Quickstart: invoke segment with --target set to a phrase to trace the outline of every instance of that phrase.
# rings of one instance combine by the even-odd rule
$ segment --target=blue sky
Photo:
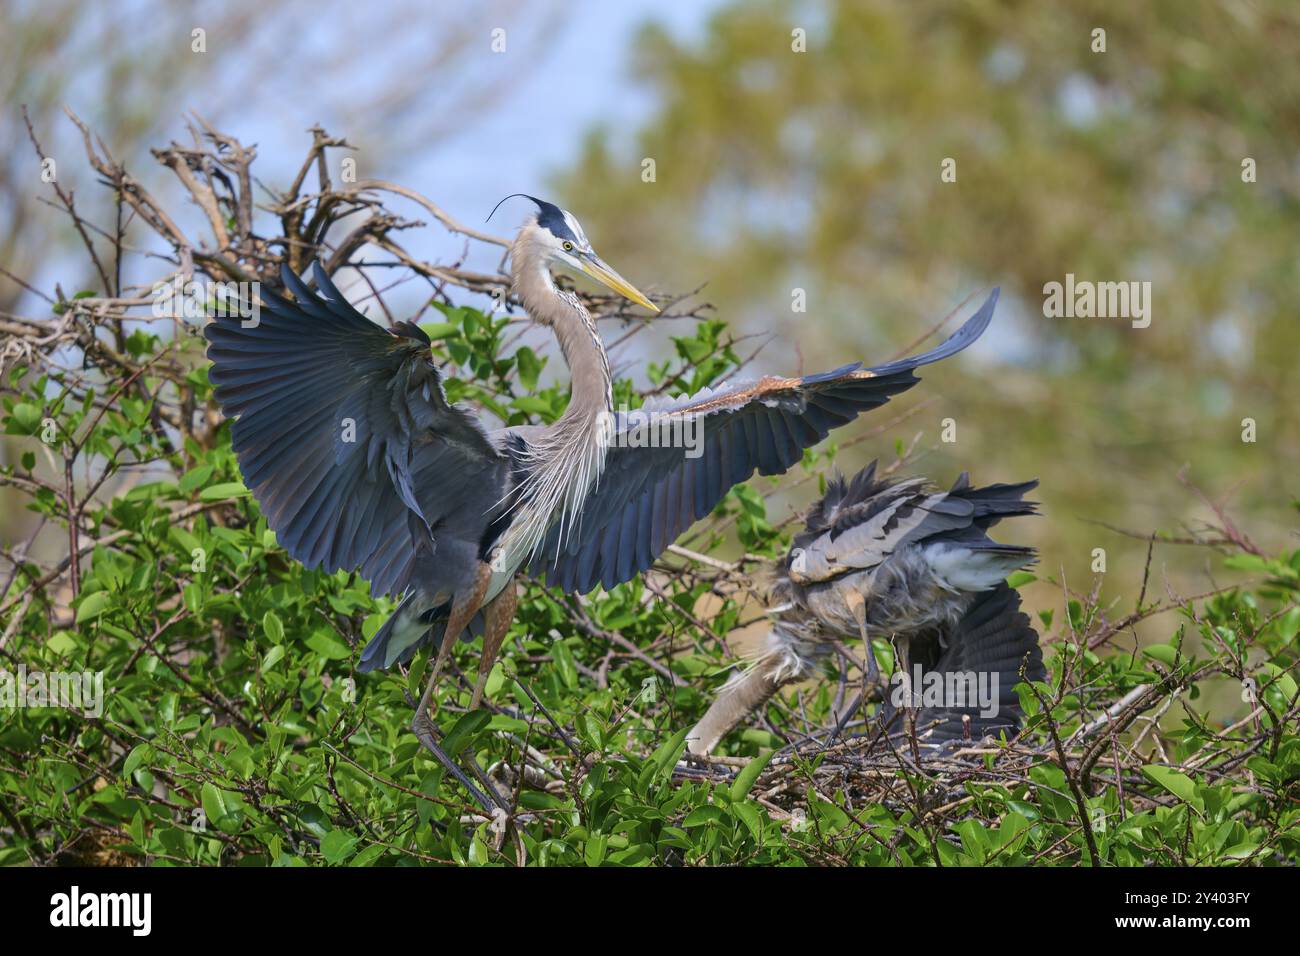
[[[445,134],[379,156],[363,148],[358,155],[360,175],[392,179],[423,193],[466,224],[481,227],[487,214],[504,195],[527,191],[548,198],[550,177],[573,161],[586,133],[599,122],[630,135],[654,110],[653,96],[634,82],[629,65],[638,29],[653,20],[681,38],[697,37],[716,2],[666,4],[652,0],[626,0],[618,3],[586,2],[559,6],[559,24],[551,31],[537,31],[536,6],[521,5],[516,20],[497,11],[467,10],[449,19],[468,36],[468,50],[455,70],[429,74],[424,109],[457,114],[459,103],[479,89],[493,87],[500,91],[474,123],[458,124]],[[248,137],[266,145],[262,156],[287,159],[286,168],[298,162],[307,139],[302,130],[318,120],[333,132],[344,132],[343,124],[367,85],[363,77],[325,74],[307,102],[279,99],[261,115],[240,113],[254,121]],[[523,207],[505,207],[490,228],[503,234],[511,231],[523,214]],[[324,44],[336,43],[338,25],[323,21],[314,26]],[[506,53],[492,52],[493,29],[506,29]],[[417,238],[408,233],[403,239],[423,253]],[[438,248],[459,252],[459,239]],[[425,217],[411,206],[411,215]]]
[[[356,4],[336,0],[253,9],[246,24],[222,6],[200,1],[183,10],[156,6],[159,0],[136,0],[117,8],[91,7],[63,43],[63,56],[99,47],[105,35],[130,60],[162,62],[161,50],[188,52],[191,28],[205,28],[207,50],[155,107],[154,130],[139,143],[108,143],[118,157],[128,156],[131,172],[201,234],[171,176],[147,156],[147,148],[186,138],[185,119],[193,110],[260,151],[254,171],[265,184],[282,187],[293,177],[310,143],[309,127],[316,123],[356,145],[359,177],[391,179],[424,194],[466,224],[479,226],[500,197],[519,190],[547,196],[550,178],[574,159],[586,133],[599,122],[630,135],[654,109],[653,96],[634,82],[629,65],[638,29],[653,20],[685,40],[697,38],[718,1],[665,4],[651,0],[551,4],[498,2],[426,8],[416,3]],[[124,85],[120,78],[91,69],[73,73],[66,102],[96,133],[106,128],[109,109],[134,108],[139,82],[158,87],[156,76]],[[61,160],[60,179],[88,199],[98,193],[70,125],[53,116],[41,135]],[[399,239],[416,255],[438,259],[459,256],[463,244],[435,225],[402,233]],[[365,127],[395,78],[416,91],[400,122]],[[520,222],[524,208],[507,206],[489,228],[506,235]],[[468,123],[462,105],[486,88],[497,91]],[[67,271],[55,255],[39,270],[38,281],[46,285]],[[414,220],[430,218],[418,207],[393,200],[394,210]],[[446,45],[462,51],[449,67],[430,60]],[[506,53],[492,52],[493,29],[506,29]],[[406,133],[395,146],[373,131]],[[126,278],[144,280],[157,265],[140,264],[146,271]]]

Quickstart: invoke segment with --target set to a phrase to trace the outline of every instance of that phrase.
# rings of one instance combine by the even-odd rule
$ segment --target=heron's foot
[[[422,729],[416,729],[417,717],[411,724],[421,742],[437,757],[442,754],[439,759],[460,782],[465,785],[481,804],[483,795],[473,788],[458,766],[450,762],[450,756],[437,744],[437,727],[426,715]],[[491,802],[486,808],[490,810],[501,810],[509,807],[508,793],[481,768],[471,750],[467,748],[460,756],[474,778],[490,798]]]
[[[466,790],[486,813],[491,814],[501,806],[499,798],[495,801],[489,799],[466,775],[439,743],[437,735],[437,728],[423,706],[417,712],[411,723],[411,729],[421,743]],[[481,772],[475,763],[475,770]]]
[[[866,669],[863,682],[863,693],[865,698],[869,699],[875,696],[878,690],[883,690],[884,684],[878,662],[872,645],[869,639],[865,642]]]
[[[415,714],[410,727],[422,744],[427,738],[436,742],[437,727],[426,709]]]

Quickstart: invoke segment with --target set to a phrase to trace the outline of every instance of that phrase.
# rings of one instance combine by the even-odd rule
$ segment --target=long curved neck
[[[517,249],[512,264],[515,291],[532,317],[552,326],[571,374],[571,399],[562,421],[579,419],[589,422],[601,413],[612,412],[612,379],[607,354],[597,332],[594,320],[575,295],[557,289],[546,266],[529,250]]]
[[[529,439],[526,454],[527,476],[515,491],[519,515],[513,523],[504,546],[513,561],[535,551],[550,525],[559,523],[561,544],[571,534],[589,491],[603,472],[612,404],[612,379],[607,356],[592,318],[575,295],[557,289],[545,265],[525,237],[526,229],[512,250],[512,268],[515,291],[534,319],[553,326],[571,375],[571,399],[560,420]]]

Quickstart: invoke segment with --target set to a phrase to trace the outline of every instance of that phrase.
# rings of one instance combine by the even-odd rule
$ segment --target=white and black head
[[[526,256],[541,268],[559,268],[589,277],[630,300],[655,312],[660,311],[652,302],[596,254],[575,215],[554,204],[526,194],[518,193],[504,198],[493,211],[510,198],[521,197],[531,200],[538,208],[523,226],[513,248],[513,253],[517,258]]]

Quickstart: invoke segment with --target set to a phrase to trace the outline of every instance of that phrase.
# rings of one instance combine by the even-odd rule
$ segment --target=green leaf
[[[763,825],[762,814],[755,803],[747,801],[734,803],[731,807],[731,812],[743,822],[755,840],[761,839]]]
[[[753,759],[740,770],[731,786],[731,799],[738,801],[746,798],[762,771],[776,752],[772,751],[760,757]]]
[[[1204,805],[1203,800],[1196,795],[1196,783],[1184,774],[1167,766],[1157,765],[1151,765],[1142,767],[1142,773],[1180,799],[1199,810],[1203,809]]]
[[[343,640],[333,633],[324,629],[317,629],[306,639],[306,644],[319,655],[329,660],[341,660],[349,658],[352,653],[351,649]]]
[[[511,407],[530,415],[539,415],[543,416],[550,415],[554,410],[551,402],[543,398],[534,396],[522,396],[514,399],[510,403]]]
[[[193,612],[198,612],[203,605],[204,599],[203,587],[197,582],[191,582],[182,589],[182,598],[187,609]]]
[[[58,630],[46,641],[46,646],[53,652],[65,658],[78,649],[80,645],[74,635],[65,630]]]
[[[711,805],[705,805],[692,810],[682,822],[682,826],[686,828],[721,823],[725,818],[723,812],[719,807]]]
[[[274,644],[279,644],[283,642],[284,636],[284,627],[279,617],[272,611],[267,611],[263,616],[263,629],[268,639]]]
[[[1224,559],[1224,565],[1229,568],[1237,570],[1256,571],[1268,571],[1271,563],[1263,557],[1251,554],[1236,554]]]
[[[494,665],[485,683],[484,692],[488,699],[493,699],[505,682],[505,672],[499,660]]]
[[[1143,648],[1142,654],[1171,668],[1175,667],[1178,656],[1178,649],[1171,645],[1162,643]]]
[[[42,417],[42,411],[38,406],[28,403],[17,403],[12,410],[13,418],[23,431],[29,434],[36,432]]]
[[[128,754],[123,763],[122,774],[124,778],[130,778],[133,773],[143,762],[152,760],[154,756],[153,748],[147,743],[141,743],[134,747]]]
[[[214,469],[212,465],[200,465],[185,473],[180,479],[177,484],[178,489],[183,493],[188,494],[205,484],[212,476]]]
[[[111,605],[111,594],[104,591],[99,591],[85,596],[79,604],[75,619],[75,624],[80,624],[86,621],[97,617]]]
[[[1270,662],[1265,662],[1262,667],[1270,675],[1269,679],[1260,682],[1261,686],[1267,686],[1270,691],[1280,692],[1284,704],[1288,706],[1297,698],[1297,684],[1293,677],[1284,669]]]
[[[1249,840],[1222,851],[1223,855],[1231,859],[1245,859],[1254,855],[1258,849],[1259,845],[1256,841]]]
[[[662,778],[671,772],[686,747],[686,737],[690,728],[683,727],[653,752],[651,759],[658,771],[658,776]]]
[[[326,834],[320,844],[320,850],[322,855],[329,864],[338,864],[350,857],[358,841],[357,838],[340,829],[335,829]]]
[[[381,844],[373,844],[360,851],[349,863],[349,867],[365,867],[374,865],[375,861],[388,849]]]
[[[199,496],[201,500],[218,500],[248,496],[250,493],[249,489],[241,482],[230,482],[217,484],[204,489]]]
[[[444,750],[449,754],[458,754],[468,746],[473,736],[487,726],[491,720],[491,713],[483,709],[478,709],[467,713],[461,716],[443,741]]]
[[[563,640],[556,640],[551,647],[552,657],[556,664],[561,679],[567,688],[572,689],[577,687],[578,675],[572,653]]]
[[[431,340],[439,340],[457,334],[459,330],[459,326],[452,323],[426,323],[419,326],[428,335]]]
[[[283,646],[278,644],[271,648],[264,657],[261,663],[261,668],[264,672],[269,670],[285,656],[285,650]]]
[[[516,360],[520,382],[523,386],[531,391],[536,389],[539,375],[543,365],[534,352],[529,348],[525,346],[518,349],[516,353]]]
[[[237,832],[240,828],[245,810],[245,805],[241,797],[237,794],[217,788],[214,784],[208,782],[203,784],[201,791],[202,806],[209,822],[225,832]]]

